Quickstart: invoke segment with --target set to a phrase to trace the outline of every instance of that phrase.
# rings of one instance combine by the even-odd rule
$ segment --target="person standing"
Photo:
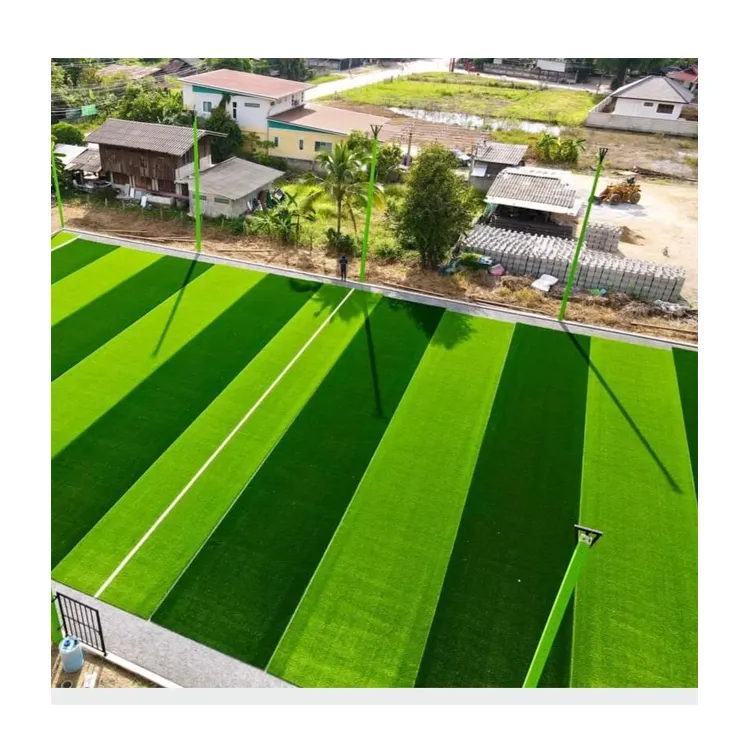
[[[347,272],[348,260],[347,255],[343,254],[339,259],[340,275],[340,280],[345,281],[347,280]]]

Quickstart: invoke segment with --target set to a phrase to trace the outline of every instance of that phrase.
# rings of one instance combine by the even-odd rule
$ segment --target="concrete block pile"
[[[616,225],[595,223],[591,222],[588,226],[585,240],[587,249],[591,251],[614,253],[618,251],[620,241],[622,233],[622,227]]]
[[[574,281],[574,287],[581,289],[606,289],[611,292],[623,292],[635,298],[651,301],[658,299],[669,302],[679,300],[685,280],[685,270],[680,267],[660,264],[629,258],[622,258],[609,252],[592,251],[584,243]],[[563,281],[567,278],[575,250],[575,240],[546,236],[540,236],[477,224],[462,244],[467,251],[487,256],[499,263],[511,274],[537,277],[543,274],[553,275]]]

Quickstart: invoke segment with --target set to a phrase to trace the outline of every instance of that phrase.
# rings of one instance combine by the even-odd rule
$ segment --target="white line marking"
[[[53,252],[73,242],[78,239],[81,239],[77,236],[73,236],[72,238],[55,246],[51,248],[52,253]]]
[[[313,334],[287,365],[263,394],[243,417],[165,510],[125,557],[98,590],[93,598],[99,598],[133,557],[200,477],[213,462],[236,434],[270,394],[291,368],[322,331],[331,321],[355,290],[351,289],[328,317]]]

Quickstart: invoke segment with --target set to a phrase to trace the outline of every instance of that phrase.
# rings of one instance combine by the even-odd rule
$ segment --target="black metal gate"
[[[63,636],[72,636],[106,656],[106,650],[101,622],[98,610],[88,605],[78,601],[58,592],[55,596],[59,609]]]

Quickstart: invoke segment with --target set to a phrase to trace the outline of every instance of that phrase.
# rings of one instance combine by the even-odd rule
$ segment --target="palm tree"
[[[354,219],[354,209],[365,205],[367,200],[368,176],[366,159],[360,151],[352,148],[344,141],[335,145],[332,151],[320,153],[316,159],[323,174],[312,174],[308,182],[315,187],[306,202],[310,206],[318,196],[325,194],[335,201],[337,209],[337,237],[341,234],[342,213],[345,208],[352,219],[356,230],[356,223]],[[383,189],[378,186],[380,194]]]

